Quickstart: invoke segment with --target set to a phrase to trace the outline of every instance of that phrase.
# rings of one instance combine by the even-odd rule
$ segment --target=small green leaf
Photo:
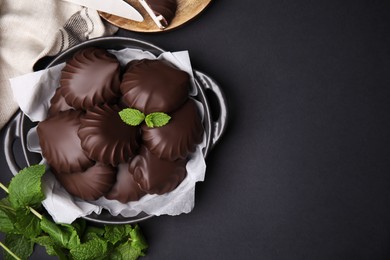
[[[125,260],[123,259],[130,260],[135,260],[144,255],[138,248],[133,247],[130,241],[127,241],[123,243],[114,248],[114,249],[111,253],[109,259],[114,260]]]
[[[97,237],[101,238],[103,237],[105,232],[104,228],[100,227],[92,226],[88,226],[86,229],[82,238],[82,241],[83,243],[89,240],[91,240]]]
[[[116,243],[116,245],[113,249],[110,255],[109,259],[114,260],[133,259],[137,259],[140,257],[145,255],[145,251],[148,247],[144,237],[139,226],[137,224],[134,228],[130,225],[124,225],[119,229],[124,232],[122,242]]]
[[[36,165],[27,167],[20,171],[16,176],[12,178],[8,189],[9,191],[9,200],[13,208],[17,209],[24,208],[28,206],[35,207],[40,205],[42,200],[44,200],[45,196],[42,190],[42,186],[41,179],[45,172],[45,165]]]
[[[80,239],[78,235],[77,231],[72,225],[66,224],[56,224],[45,217],[43,217],[40,223],[42,230],[46,232],[53,240],[56,244],[65,248],[70,249],[74,248],[80,244]]]
[[[100,238],[96,236],[96,237],[84,243],[77,245],[79,246],[74,247],[70,250],[71,256],[72,254],[73,259],[82,260],[87,260],[108,259],[106,258],[108,251],[108,242]]]
[[[15,233],[16,228],[14,227],[14,223],[16,218],[16,214],[15,211],[10,205],[9,201],[6,199],[2,199],[0,202],[0,232],[9,233]]]
[[[22,235],[11,234],[7,234],[5,240],[5,244],[9,250],[22,259],[26,259],[32,254],[33,250],[34,242],[27,238]],[[4,259],[7,260],[14,260],[14,257],[5,252],[4,255]]]
[[[109,242],[113,244],[115,244],[121,240],[122,240],[125,235],[126,237],[126,230],[125,225],[106,225],[105,228],[104,238]]]
[[[47,247],[54,247],[56,244],[51,237],[47,235],[42,235],[44,236],[35,237],[37,238],[32,239],[32,241],[42,246]]]
[[[65,255],[67,255],[66,250],[64,250],[59,246],[55,243],[51,237],[47,235],[45,235],[33,239],[33,243],[34,242],[43,247],[45,247],[47,254],[50,255],[59,257],[60,260],[66,260],[69,258]]]
[[[145,121],[148,127],[152,128],[156,127],[160,127],[166,125],[169,121],[171,118],[170,116],[162,112],[153,112],[155,113],[151,113],[146,116]]]
[[[0,232],[9,233],[14,232],[15,228],[13,224],[13,222],[10,217],[4,210],[0,208]]]
[[[123,121],[127,124],[132,126],[136,126],[140,124],[145,118],[145,114],[140,111],[136,109],[132,108],[125,108],[119,112],[119,115],[122,120]]]
[[[131,243],[132,247],[137,248],[139,249],[142,254],[148,247],[148,245],[143,235],[139,226],[140,225],[136,225],[130,232]]]
[[[29,209],[25,208],[26,209],[20,209],[16,211],[16,220],[14,225],[19,233],[24,235],[25,237],[30,238],[34,238],[41,234],[42,231],[40,227],[40,219],[35,216]]]

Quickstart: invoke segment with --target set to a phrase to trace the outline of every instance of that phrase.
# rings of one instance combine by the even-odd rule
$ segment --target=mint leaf
[[[45,196],[42,190],[41,179],[45,171],[45,165],[35,165],[33,166],[27,167],[20,171],[16,176],[12,178],[8,189],[9,193],[9,200],[11,204],[14,209],[25,208],[29,206],[35,207],[40,205]]]
[[[14,224],[13,226],[13,221],[12,221],[10,216],[8,215],[6,211],[4,211],[1,207],[0,209],[0,232],[9,233],[14,231],[15,229]]]
[[[9,233],[14,233],[16,229],[14,226],[14,224],[16,216],[15,210],[11,207],[9,201],[6,199],[2,199],[0,202],[0,232]]]
[[[132,126],[136,126],[140,124],[145,118],[145,114],[140,111],[136,109],[130,108],[125,108],[119,112],[119,115],[122,120],[123,121],[127,124]]]
[[[160,127],[165,125],[168,123],[171,118],[170,116],[162,112],[155,112],[147,115],[145,119],[145,123],[146,123],[148,127],[152,128],[156,127]]]
[[[32,254],[33,250],[34,242],[33,242],[27,238],[21,235],[11,234],[7,234],[5,239],[5,243],[4,244],[16,255],[22,259],[26,259]],[[10,255],[8,253],[4,252],[4,259],[7,260],[14,260],[14,258]]]
[[[58,256],[60,260],[107,259],[112,255],[113,259],[137,259],[144,254],[144,250],[148,247],[138,226],[134,228],[130,225],[107,225],[103,227],[87,226],[86,221],[82,219],[77,220],[71,224],[57,224],[42,215],[37,211],[44,196],[41,185],[41,179],[45,172],[45,165],[35,165],[22,170],[12,179],[8,189],[2,183],[0,187],[9,192],[8,198],[0,200],[0,232],[7,233],[5,245],[1,245],[8,253],[4,254],[5,259],[11,259],[13,254],[26,260],[32,253],[34,244],[36,243],[44,247],[49,255]]]
[[[55,248],[56,244],[51,237],[47,235],[44,235],[42,236],[37,237],[32,240],[33,242],[38,244],[46,248],[48,254],[51,255],[54,246]],[[48,249],[49,247],[49,251]],[[50,254],[49,252],[50,250]]]
[[[106,259],[107,254],[108,250],[108,242],[100,238],[96,235],[97,236],[93,239],[79,245],[71,249],[70,252],[73,258],[73,259],[82,260],[89,260]]]
[[[46,251],[48,255],[57,256],[58,256],[60,260],[66,260],[69,258],[66,256],[66,252],[63,250],[57,245],[56,244],[50,236],[45,235],[33,239],[33,243],[34,242],[43,247],[45,247]]]
[[[91,240],[97,237],[100,238],[102,238],[103,237],[105,232],[104,228],[92,226],[88,226],[85,231],[84,236],[83,234],[82,241],[83,243],[89,240]]]
[[[14,226],[15,226],[19,234],[23,234],[25,237],[29,238],[33,238],[39,236],[42,231],[40,227],[40,219],[38,218],[33,214],[32,214],[30,210],[26,208],[23,209],[23,208],[16,211],[16,218]]]
[[[44,216],[40,222],[41,229],[47,233],[53,240],[56,244],[65,248],[70,249],[74,248],[80,244],[80,239],[78,235],[77,231],[72,225],[64,224],[56,224],[45,217]]]
[[[123,239],[126,235],[126,229],[125,225],[107,225],[103,228],[105,228],[104,238],[109,242],[113,244],[115,244]]]
[[[143,253],[148,247],[148,245],[143,235],[139,226],[137,225],[130,231],[131,245],[132,247],[137,248],[142,254],[140,255],[144,255]]]
[[[145,251],[148,247],[148,246],[139,226],[137,224],[133,229],[131,225],[124,225],[125,231],[125,236],[123,236],[128,238],[123,243],[119,243],[113,250],[110,255],[110,259],[116,260],[129,259],[137,259],[141,256],[145,256]]]
[[[126,241],[115,248],[114,249],[110,255],[109,259],[112,260],[125,260],[123,259],[130,260],[135,260],[144,255],[138,248],[133,247],[130,241]]]
[[[110,226],[112,227],[107,226],[105,227],[106,231],[105,236],[108,240],[109,233],[113,232],[117,235],[112,237],[117,237],[116,241],[118,241],[113,245],[115,246],[109,255],[109,259],[114,260],[133,259],[137,259],[141,256],[145,255],[145,251],[148,247],[148,246],[142,234],[139,226],[137,224],[134,228],[130,225],[120,225],[116,226]]]

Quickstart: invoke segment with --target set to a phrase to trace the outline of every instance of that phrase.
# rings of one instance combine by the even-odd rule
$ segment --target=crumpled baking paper
[[[163,195],[153,195],[147,194],[138,201],[123,204],[115,200],[108,200],[103,197],[95,201],[85,201],[70,195],[56,179],[54,175],[48,170],[43,179],[43,187],[46,197],[42,204],[57,223],[70,223],[80,217],[86,216],[92,213],[100,214],[102,209],[106,209],[114,216],[121,215],[125,217],[133,217],[142,212],[152,215],[178,215],[182,213],[188,213],[194,208],[195,192],[195,186],[196,182],[204,180],[205,176],[206,166],[202,151],[206,144],[205,136],[202,143],[198,145],[196,151],[190,155],[190,159],[186,166],[187,172],[187,176],[179,186],[174,190]],[[45,119],[50,105],[50,100],[59,84],[61,69],[66,65],[62,63],[51,68],[10,79],[11,85],[15,99],[24,113],[34,122],[38,122]],[[143,58],[152,59],[160,59],[169,61],[175,65],[180,69],[186,71],[191,77],[191,81],[192,87],[189,94],[193,96],[197,94],[189,55],[187,51],[173,52],[165,52],[157,57],[151,53],[137,49],[127,48],[120,50],[108,50],[117,57],[122,66],[126,65],[130,60]],[[30,151],[40,153],[41,149],[39,145],[38,136],[36,132],[36,128],[31,128],[27,137],[27,147]],[[201,112],[203,113],[201,103],[200,106]],[[44,159],[41,163],[46,163]],[[119,167],[124,167],[124,165],[119,165]]]

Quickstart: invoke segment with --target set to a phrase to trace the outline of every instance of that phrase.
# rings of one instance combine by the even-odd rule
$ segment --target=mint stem
[[[7,193],[9,193],[8,188],[0,182],[0,188],[1,188]]]
[[[36,210],[31,207],[28,206],[27,208],[36,216],[41,220],[43,219],[41,218],[43,218],[41,214],[36,211]],[[0,188],[1,188],[7,193],[9,193],[8,188],[0,182]]]
[[[0,205],[0,208],[3,208],[11,211],[15,211],[14,208],[4,205]]]
[[[21,258],[20,258],[13,253],[10,249],[1,242],[0,241],[0,246],[8,253],[17,260],[21,260]]]
[[[41,220],[42,220],[43,216],[34,209],[31,207],[27,207],[31,212]]]

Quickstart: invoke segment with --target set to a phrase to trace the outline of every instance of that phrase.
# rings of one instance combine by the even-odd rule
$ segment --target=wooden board
[[[140,3],[136,0],[125,0],[130,4],[138,11],[139,11],[144,18],[144,22],[137,22],[113,15],[102,12],[99,13],[101,17],[114,25],[127,30],[141,32],[162,32],[176,28],[191,20],[203,11],[207,7],[211,0],[178,0],[178,7],[174,18],[169,26],[163,30],[160,30]]]

